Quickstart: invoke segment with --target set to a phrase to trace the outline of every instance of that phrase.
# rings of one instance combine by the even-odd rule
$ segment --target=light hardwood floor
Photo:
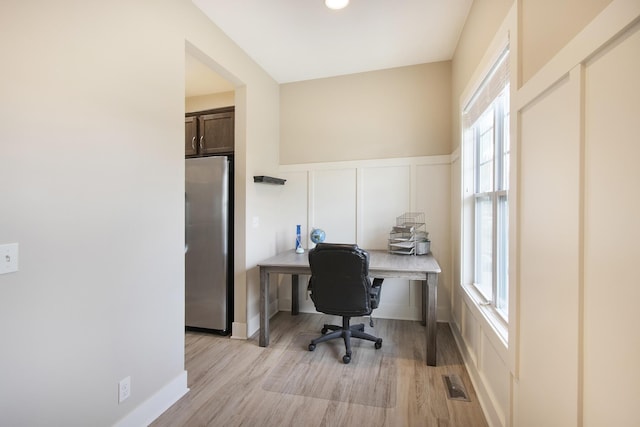
[[[303,314],[292,316],[286,312],[280,312],[271,320],[271,342],[268,348],[259,348],[256,337],[246,341],[206,334],[190,332],[186,333],[185,353],[189,392],[155,421],[152,427],[175,426],[359,426],[401,426],[482,427],[487,425],[471,383],[448,325],[444,323],[438,324],[437,367],[426,367],[424,329],[418,322],[374,318],[375,328],[366,330],[384,339],[382,350],[373,350],[373,343],[357,340],[353,347],[354,356],[350,365],[343,365],[341,356],[344,352],[343,342],[339,340],[319,344],[316,353],[323,346],[329,346],[323,362],[329,367],[325,375],[334,375],[337,382],[349,382],[349,374],[366,365],[384,369],[378,362],[384,358],[392,363],[395,384],[384,384],[395,388],[395,404],[373,406],[336,399],[311,397],[289,390],[284,392],[270,391],[266,385],[276,370],[288,369],[287,363],[300,365],[300,356],[311,360],[318,355],[301,353],[298,342],[301,334],[318,335],[323,323],[336,323],[340,318],[318,314]],[[442,375],[457,374],[462,380],[470,399],[468,402],[448,399]],[[302,367],[291,365],[291,375],[299,375]]]

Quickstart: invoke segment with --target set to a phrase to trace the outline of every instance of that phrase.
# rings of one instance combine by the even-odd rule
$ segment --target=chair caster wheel
[[[321,330],[321,332],[323,335],[327,333],[328,332],[328,328],[324,327]]]
[[[376,339],[375,345],[375,349],[380,349],[382,345],[382,339],[378,339],[377,341]]]
[[[343,359],[344,364],[349,364],[351,360],[351,357],[349,355],[345,355],[344,354]]]
[[[314,351],[316,347],[316,345],[314,344],[309,344],[308,349],[310,351]]]

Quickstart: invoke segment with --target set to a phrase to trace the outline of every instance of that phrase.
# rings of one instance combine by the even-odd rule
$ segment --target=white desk
[[[427,365],[436,366],[436,329],[437,289],[438,273],[442,272],[435,258],[430,255],[412,256],[390,254],[386,251],[378,250],[368,250],[370,257],[369,273],[372,278],[399,278],[413,280],[420,280],[422,284],[422,324],[426,326],[426,359]],[[278,254],[258,264],[260,271],[260,326],[259,345],[266,348],[269,344],[269,317],[268,313],[269,277],[271,273],[286,274],[292,274],[292,315],[298,314],[299,300],[298,275],[310,275],[310,270],[307,253],[297,254],[292,250]]]

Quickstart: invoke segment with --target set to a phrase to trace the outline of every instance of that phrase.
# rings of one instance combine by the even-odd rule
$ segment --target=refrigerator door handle
[[[185,219],[184,224],[185,222],[184,235],[185,242],[184,245],[184,251],[185,255],[187,253],[189,248],[188,245],[187,232],[188,228],[187,226],[189,218],[189,203],[187,194],[185,191]]]

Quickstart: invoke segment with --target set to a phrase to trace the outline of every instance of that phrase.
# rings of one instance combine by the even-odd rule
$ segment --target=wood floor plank
[[[247,341],[188,331],[185,341],[185,364],[190,392],[172,406],[153,423],[152,427],[179,426],[195,427],[204,426],[274,426],[342,426],[365,425],[369,427],[400,426],[487,427],[486,421],[448,325],[438,324],[438,337],[437,366],[429,367],[424,363],[426,352],[423,327],[419,322],[384,319],[375,319],[375,328],[369,328],[368,319],[354,319],[366,324],[367,331],[384,339],[381,350],[371,350],[372,342],[356,340],[353,345],[354,356],[350,365],[342,364],[344,349],[341,340],[319,344],[333,347],[324,350],[323,363],[327,363],[319,375],[335,378],[334,389],[314,390],[313,378],[304,375],[304,366],[291,366],[291,375],[310,383],[294,392],[277,392],[263,387],[272,374],[290,362],[292,351],[290,347],[299,334],[319,336],[323,323],[340,323],[339,318],[327,315],[302,313],[296,317],[282,311],[271,319],[271,339],[269,348],[258,347],[257,336]],[[369,369],[383,382],[386,377],[380,371],[391,368],[380,361],[392,360],[395,377],[395,404],[391,407],[373,406],[345,401],[343,390],[350,387],[358,393],[377,392],[378,386],[366,391],[362,386],[356,362]],[[459,374],[469,394],[471,402],[455,401],[447,398],[446,389],[442,375]],[[323,387],[332,387],[325,380]]]

